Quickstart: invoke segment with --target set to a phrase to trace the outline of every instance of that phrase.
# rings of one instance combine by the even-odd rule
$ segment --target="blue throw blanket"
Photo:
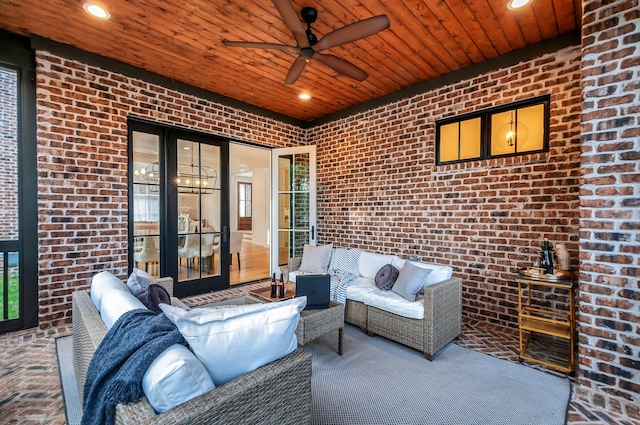
[[[142,379],[148,368],[158,355],[173,344],[180,343],[186,345],[186,342],[173,323],[163,314],[157,315],[150,310],[136,309],[123,314],[106,335],[100,344],[91,360],[87,373],[84,390],[84,407],[81,425],[114,424],[115,408],[118,403],[126,404],[140,400],[143,396]]]

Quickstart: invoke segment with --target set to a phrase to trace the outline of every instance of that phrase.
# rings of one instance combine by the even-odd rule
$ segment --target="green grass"
[[[17,275],[10,275],[8,285],[8,318],[11,319],[19,317],[19,279]],[[0,320],[4,320],[4,279],[0,279]]]

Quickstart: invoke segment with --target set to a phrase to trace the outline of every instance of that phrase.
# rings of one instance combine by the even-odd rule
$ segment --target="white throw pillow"
[[[150,275],[146,272],[140,269],[134,268],[132,272],[127,281],[127,285],[131,293],[135,295],[137,291],[151,284],[157,284],[157,281]]]
[[[143,390],[151,405],[157,413],[162,413],[216,388],[209,374],[202,364],[189,349],[180,344],[174,344],[161,353],[152,363],[143,377],[142,384]]]
[[[114,291],[123,291],[129,292],[128,287],[114,275],[107,271],[102,271],[92,277],[91,281],[90,294],[93,303],[98,311],[101,311],[102,307],[102,299],[105,294]]]
[[[100,315],[107,329],[111,329],[118,319],[125,313],[131,310],[138,309],[147,309],[142,302],[127,290],[126,286],[122,285],[125,289],[124,291],[118,290],[112,290],[106,293],[102,297]]]
[[[331,259],[332,248],[332,244],[320,246],[313,246],[305,244],[303,248],[303,253],[299,269],[301,272],[317,274],[327,273]]]
[[[291,353],[297,346],[295,331],[299,321],[299,314],[306,305],[306,296],[279,302],[230,306],[204,307],[187,310],[164,304],[159,305],[167,317],[176,325],[196,356],[208,371],[216,386],[221,385],[237,377]]]

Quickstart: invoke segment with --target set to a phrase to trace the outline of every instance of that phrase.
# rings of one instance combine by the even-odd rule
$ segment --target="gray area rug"
[[[306,349],[312,353],[312,424],[351,425],[415,424],[426,425],[491,425],[565,425],[567,408],[570,396],[570,383],[568,379],[559,378],[525,366],[497,359],[450,343],[440,351],[431,363],[419,352],[377,336],[369,337],[353,326],[347,324],[344,331],[344,356],[337,355],[337,331],[306,345]],[[58,358],[68,423],[73,425],[80,424],[81,410],[72,363],[72,337],[57,339]]]
[[[305,346],[313,355],[312,404],[312,424],[416,424],[453,425],[457,424],[500,425],[565,425],[570,392],[569,379],[559,378],[519,364],[512,363],[464,348],[451,343],[444,347],[430,363],[420,352],[377,336],[369,337],[353,326],[346,325],[344,334],[343,357],[336,354],[337,336],[330,334]]]

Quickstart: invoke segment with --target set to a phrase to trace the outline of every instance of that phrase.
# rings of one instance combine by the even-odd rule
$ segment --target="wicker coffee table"
[[[344,304],[331,301],[329,307],[325,309],[309,310],[303,310],[300,314],[300,321],[296,330],[296,336],[299,344],[304,346],[305,344],[338,329],[338,354],[342,356],[344,317]],[[272,299],[270,296],[270,288],[259,290],[251,291],[245,297],[246,304],[255,303],[276,302],[284,299]],[[295,296],[295,290],[288,288],[286,293],[287,297],[285,299],[291,298]]]

